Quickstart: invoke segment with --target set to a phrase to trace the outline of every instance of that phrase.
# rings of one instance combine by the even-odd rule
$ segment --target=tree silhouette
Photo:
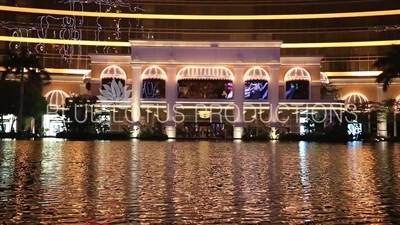
[[[24,91],[37,88],[41,89],[44,84],[49,84],[51,79],[50,74],[46,71],[42,65],[42,56],[38,54],[34,54],[29,51],[27,46],[22,47],[20,52],[5,51],[5,60],[3,60],[0,66],[5,69],[1,76],[2,84],[8,78],[18,79],[20,83],[19,100],[18,112],[17,121],[17,129],[20,133],[24,127],[23,121],[24,103]]]
[[[378,59],[374,62],[373,66],[378,69],[383,71],[382,72],[376,79],[376,83],[383,84],[383,91],[387,91],[390,85],[393,81],[394,79],[399,78],[400,78],[400,45],[393,45],[391,49],[385,54],[385,56]]]

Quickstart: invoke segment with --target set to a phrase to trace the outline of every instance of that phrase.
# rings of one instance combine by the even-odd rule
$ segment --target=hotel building
[[[309,1],[300,3],[296,1],[249,1],[244,4],[234,1],[184,1],[139,1],[135,4],[128,1],[91,1],[61,1],[51,4],[27,0],[3,0],[0,7],[2,20],[0,35],[0,45],[4,48],[18,49],[21,45],[29,45],[33,51],[45,53],[44,64],[53,75],[53,83],[43,93],[51,104],[60,104],[73,93],[86,93],[82,77],[91,79],[93,94],[99,89],[104,75],[122,77],[132,89],[132,104],[139,104],[143,106],[168,104],[173,102],[187,107],[195,103],[241,104],[240,109],[231,110],[230,114],[237,119],[236,133],[240,133],[243,126],[241,121],[248,117],[245,103],[254,102],[260,105],[260,111],[267,111],[281,103],[301,101],[312,105],[320,103],[327,104],[334,103],[343,108],[343,103],[357,103],[378,102],[388,98],[397,98],[400,94],[396,82],[385,94],[375,82],[375,77],[380,73],[372,67],[372,63],[386,52],[390,45],[399,43],[399,2],[378,0],[360,1]],[[187,96],[191,87],[201,88],[199,80],[213,80],[213,87],[226,92],[231,82],[234,94],[232,99],[222,99],[221,95]],[[257,85],[268,83],[268,98],[254,100],[243,94],[251,81],[257,81]],[[321,83],[330,82],[340,89],[339,101],[326,102],[320,94]],[[154,80],[165,80],[164,97],[159,94],[143,95],[143,83],[151,85]],[[286,99],[285,94],[289,90],[293,80],[301,81],[298,85],[303,94],[292,99]],[[169,136],[175,136],[170,118],[166,118]],[[300,131],[300,126],[291,124],[292,131]],[[145,15],[150,17],[143,19],[134,18]],[[188,115],[198,115],[191,112],[182,112]],[[171,18],[160,18],[167,13]],[[105,12],[100,15],[94,12]],[[220,15],[228,15],[221,19]]]

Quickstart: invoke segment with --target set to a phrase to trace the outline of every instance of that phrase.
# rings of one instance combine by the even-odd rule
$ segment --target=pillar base
[[[131,135],[133,138],[137,138],[139,136],[141,128],[139,123],[137,121],[136,123],[132,123],[131,126]]]
[[[279,128],[277,127],[271,127],[271,130],[270,134],[271,140],[277,140],[279,139],[279,135],[278,131],[279,133]]]
[[[377,127],[377,132],[379,136],[383,137],[387,137],[387,122],[386,115],[380,115],[380,118],[378,114],[378,119],[379,121]]]
[[[384,124],[383,122],[378,125],[378,135],[382,137],[387,137],[386,122],[386,120]]]
[[[169,138],[174,139],[172,138],[176,138],[176,126],[165,126],[165,132],[168,137]]]
[[[242,139],[244,128],[240,126],[239,128],[239,126],[235,126],[233,129],[233,138],[236,139]]]

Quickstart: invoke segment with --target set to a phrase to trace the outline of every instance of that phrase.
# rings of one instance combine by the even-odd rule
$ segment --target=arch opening
[[[369,109],[369,101],[367,97],[362,94],[358,93],[351,93],[343,97],[343,99],[347,108],[353,111],[368,111]]]
[[[286,85],[285,92],[285,99],[289,100],[294,99],[302,100],[306,100],[310,98],[310,87],[311,77],[308,71],[303,68],[299,67],[294,67],[287,71],[287,72],[284,77],[285,87]]]
[[[43,115],[42,124],[43,128],[45,129],[44,134],[47,136],[56,136],[56,134],[63,131],[63,126],[64,122],[63,121],[65,117],[64,116],[60,116],[56,113],[55,112],[61,108],[65,105],[66,101],[70,96],[70,95],[65,92],[61,90],[52,90],[45,94],[44,96],[49,104],[49,108],[55,111],[54,112],[54,113],[50,113]]]
[[[225,67],[217,67],[195,66],[187,66],[178,71],[176,78],[178,82],[178,98],[199,99],[233,99],[233,86],[234,76],[233,72],[229,69]]]
[[[261,67],[253,67],[251,68],[245,72],[244,76],[245,86],[245,91],[244,95],[245,99],[251,99],[256,100],[254,99],[264,100],[268,99],[268,84],[270,77],[267,71]]]
[[[112,83],[113,79],[117,84],[120,83],[123,85],[121,86],[125,86],[127,78],[126,72],[120,67],[115,65],[112,65],[107,67],[101,72],[100,77],[102,88],[104,88],[103,85],[109,85]]]
[[[165,98],[167,74],[166,73],[161,67],[157,66],[151,66],[149,67],[148,67],[143,71],[141,75],[142,83],[142,98]]]
[[[90,71],[86,73],[82,76],[82,80],[85,82],[89,82],[91,79],[91,71]]]
[[[70,97],[67,93],[61,90],[52,90],[45,94],[44,96],[46,99],[49,105],[49,106],[60,107],[64,105],[65,105],[65,103],[66,99]]]
[[[321,72],[320,73],[320,82],[323,84],[329,84],[329,79],[327,75],[325,73]]]

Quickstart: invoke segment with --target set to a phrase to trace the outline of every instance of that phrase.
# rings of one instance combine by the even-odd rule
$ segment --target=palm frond
[[[386,92],[391,84],[396,78],[400,78],[400,45],[393,45],[389,51],[382,57],[376,60],[373,65],[376,69],[382,70],[382,73],[378,75],[377,79],[376,77],[376,82],[380,84],[383,84],[383,90]]]

